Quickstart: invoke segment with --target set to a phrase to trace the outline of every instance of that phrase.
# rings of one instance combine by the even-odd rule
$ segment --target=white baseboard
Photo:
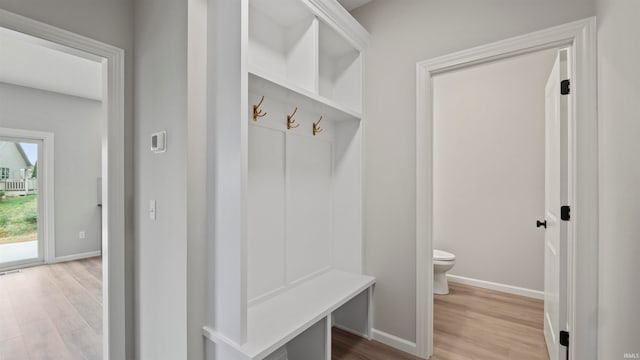
[[[417,355],[417,347],[415,342],[412,342],[384,332],[373,328],[372,333],[372,339],[399,350],[403,351],[415,356]]]
[[[517,295],[539,299],[544,299],[544,292],[525,288],[508,285],[464,277],[455,275],[447,274],[447,278],[449,281],[483,288],[493,290],[504,292]]]
[[[335,323],[331,326],[336,328],[354,335],[364,338],[368,340],[369,340],[373,339],[368,335],[339,324]]]
[[[79,254],[70,255],[64,256],[56,257],[49,263],[55,263],[64,262],[83,259],[88,258],[99,256],[103,253],[99,250],[99,251],[88,252]]]

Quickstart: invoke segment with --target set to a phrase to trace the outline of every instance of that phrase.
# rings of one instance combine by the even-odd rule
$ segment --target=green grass
[[[26,196],[7,198],[0,200],[0,237],[8,237],[32,234],[37,232],[37,195],[30,195]]]

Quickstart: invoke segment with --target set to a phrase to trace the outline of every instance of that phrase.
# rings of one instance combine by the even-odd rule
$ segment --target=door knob
[[[537,220],[536,223],[536,227],[542,227],[547,228],[547,222],[546,220],[544,221]]]

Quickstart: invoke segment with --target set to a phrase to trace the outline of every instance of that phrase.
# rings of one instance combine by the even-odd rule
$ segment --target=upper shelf
[[[329,26],[323,23],[319,23],[319,94],[354,109],[360,111],[362,101],[361,97],[362,91],[362,74],[361,53],[350,45],[342,36]]]
[[[277,83],[356,118],[360,117],[362,97],[362,53],[340,33],[330,25],[322,20],[299,0],[250,0],[249,16],[248,61],[250,72],[270,81]]]
[[[297,106],[323,115],[327,119],[339,121],[346,120],[358,120],[362,118],[362,114],[337,103],[336,101],[328,99],[318,94],[298,86],[262,73],[257,69],[249,68],[249,89],[257,94],[266,96],[267,98],[272,97],[281,101],[293,103]]]
[[[369,276],[350,273],[338,270],[331,270],[299,285],[275,297],[251,307],[248,309],[247,342],[241,346],[231,343],[211,329],[205,326],[204,332],[205,336],[216,342],[223,342],[250,359],[261,359],[273,352],[316,323],[330,314],[348,301],[374,284],[375,279]]]
[[[300,87],[313,91],[317,89],[317,55],[318,21],[299,1],[285,0],[277,0],[279,6],[270,6],[263,0],[252,0],[249,12],[249,43],[248,60],[251,67],[258,69],[263,73],[269,74],[296,84]]]

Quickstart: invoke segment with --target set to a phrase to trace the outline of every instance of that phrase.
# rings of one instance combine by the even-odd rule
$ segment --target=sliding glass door
[[[42,140],[6,137],[0,134],[0,271],[15,268],[32,265],[44,262],[44,232],[41,222],[43,210],[43,192],[45,188],[41,182],[42,176],[38,176],[38,169],[42,158]]]

